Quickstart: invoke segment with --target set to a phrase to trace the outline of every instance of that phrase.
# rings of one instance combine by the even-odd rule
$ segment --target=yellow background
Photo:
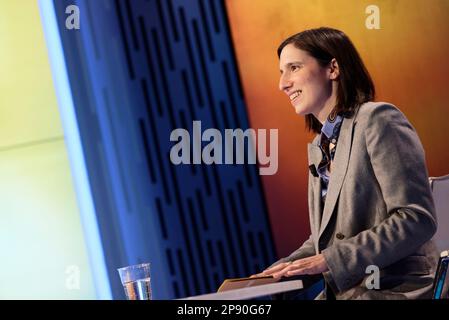
[[[86,251],[70,170],[50,69],[37,0],[0,0],[0,183],[0,299],[92,299],[96,297]],[[79,289],[75,284],[79,273]]]

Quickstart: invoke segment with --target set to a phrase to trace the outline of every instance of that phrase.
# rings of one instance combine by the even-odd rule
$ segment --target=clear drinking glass
[[[126,296],[128,300],[152,300],[152,295],[150,279],[150,263],[141,263],[143,264],[134,265],[121,268],[118,269],[121,281],[125,291]]]

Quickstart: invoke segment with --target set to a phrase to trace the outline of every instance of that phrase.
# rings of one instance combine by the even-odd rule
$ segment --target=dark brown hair
[[[375,87],[370,75],[355,47],[346,34],[339,30],[326,27],[321,28],[306,30],[291,36],[282,42],[277,50],[278,58],[284,47],[289,44],[293,44],[297,48],[305,51],[317,60],[321,66],[326,67],[334,57],[339,67],[338,87],[337,92],[336,105],[332,111],[334,115],[340,113],[349,118],[359,106],[365,102],[374,100],[375,94]],[[322,125],[311,113],[306,116],[306,125],[309,131],[320,133]]]

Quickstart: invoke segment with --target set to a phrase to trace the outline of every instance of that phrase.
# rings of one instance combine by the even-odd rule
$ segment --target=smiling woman
[[[305,51],[298,49],[292,44],[287,44],[282,51],[280,55],[281,76],[279,85],[280,89],[286,93],[295,109],[296,113],[300,115],[314,114],[316,118],[320,118],[319,114],[321,111],[321,119],[325,113],[329,113],[330,109],[335,104],[337,88],[337,82],[330,82],[327,80],[335,80],[339,73],[338,66],[335,59],[326,66],[322,67],[319,62]],[[327,106],[323,110],[321,107],[323,104]]]
[[[336,299],[405,299],[430,298],[434,273],[438,254],[431,239],[436,230],[435,210],[429,185],[423,148],[415,130],[401,111],[391,104],[382,102],[373,102],[375,89],[370,76],[354,46],[346,35],[341,31],[329,28],[318,28],[304,31],[289,37],[278,48],[281,74],[279,88],[286,93],[298,114],[306,116],[308,128],[317,134],[313,142],[308,145],[309,167],[312,171],[309,175],[308,198],[311,235],[301,247],[266,270],[262,274],[277,277],[323,274],[326,288],[318,298]],[[382,270],[378,290],[371,290],[368,275],[373,267]]]
[[[416,129],[426,151],[426,161],[430,176],[440,176],[448,173],[449,151],[447,147],[446,114],[449,91],[447,87],[447,75],[449,71],[449,39],[449,4],[448,0],[413,0],[387,0],[375,3],[365,1],[341,0],[337,2],[330,0],[300,1],[296,0],[270,1],[258,1],[256,7],[253,0],[226,0],[236,55],[239,66],[251,127],[279,128],[279,169],[276,175],[262,178],[275,245],[280,256],[286,256],[310,235],[307,205],[308,161],[304,146],[313,139],[314,133],[304,131],[305,116],[296,116],[290,101],[278,88],[279,78],[279,62],[276,51],[280,43],[289,36],[299,31],[326,25],[342,30],[348,35],[360,54],[376,85],[376,100],[395,102]],[[379,29],[375,29],[376,20],[371,20],[376,15],[378,10]]]
[[[325,27],[320,29],[308,30],[290,37],[283,41],[277,51],[279,58],[281,74],[279,88],[289,96],[297,113],[306,116],[306,123],[309,129],[316,133],[320,132],[321,126],[332,109],[336,112],[351,112],[360,104],[374,99],[375,91],[373,82],[361,58],[350,39],[343,32]],[[328,38],[333,39],[328,42]]]

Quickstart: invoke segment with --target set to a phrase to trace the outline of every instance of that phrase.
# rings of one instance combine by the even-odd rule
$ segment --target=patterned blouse
[[[321,130],[320,142],[319,145],[322,152],[323,157],[317,169],[317,171],[321,181],[322,189],[321,194],[323,203],[325,202],[330,176],[330,162],[333,161],[335,155],[340,129],[343,119],[341,115],[334,116],[332,119],[330,114]]]

